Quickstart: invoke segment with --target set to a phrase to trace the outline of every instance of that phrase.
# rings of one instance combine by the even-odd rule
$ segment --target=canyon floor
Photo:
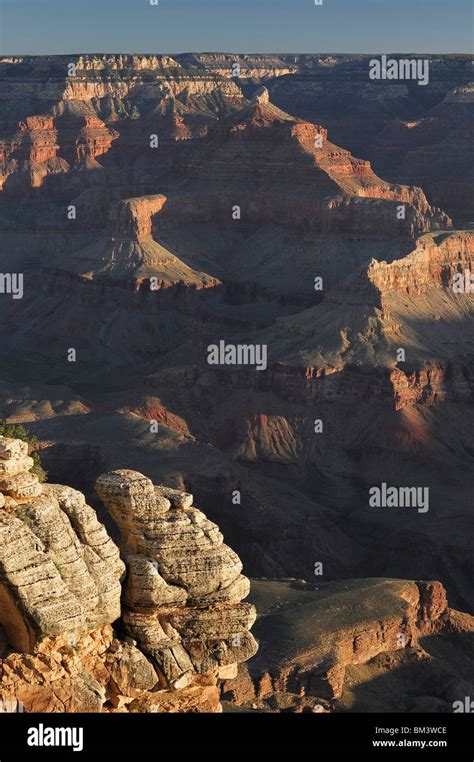
[[[473,690],[473,506],[471,480],[474,452],[474,300],[467,282],[474,265],[472,126],[474,91],[469,56],[430,55],[430,85],[369,80],[368,56],[184,54],[176,55],[82,55],[0,57],[0,258],[4,289],[0,296],[0,419],[25,426],[38,440],[41,460],[50,481],[82,491],[116,543],[120,532],[96,491],[96,479],[109,470],[133,469],[160,483],[189,493],[241,558],[258,617],[252,631],[261,646],[232,679],[220,678],[224,711],[448,711]],[[369,490],[382,484],[429,490],[429,509],[369,505]],[[209,347],[220,343],[267,347],[266,367],[208,364]],[[21,295],[5,288],[7,274],[23,277]]]

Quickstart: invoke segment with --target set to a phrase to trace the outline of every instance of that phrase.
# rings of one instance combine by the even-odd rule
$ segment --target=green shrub
[[[15,513],[16,517],[23,521],[27,521],[27,515],[26,510],[27,512],[27,506],[25,505],[20,505],[16,507]]]
[[[39,453],[37,452],[38,446],[38,440],[36,436],[30,434],[24,426],[20,425],[8,424],[4,420],[0,420],[0,435],[11,438],[19,439],[28,442],[28,451],[34,462],[34,464],[31,471],[38,476],[40,482],[44,482],[47,477],[47,472],[42,468]]]

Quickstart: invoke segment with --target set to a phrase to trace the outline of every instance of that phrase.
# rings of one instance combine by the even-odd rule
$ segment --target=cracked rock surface
[[[242,602],[251,589],[237,554],[224,544],[217,526],[194,506],[192,495],[168,487],[155,485],[146,477],[134,471],[117,471],[100,476],[96,489],[121,532],[120,551],[80,492],[65,485],[42,484],[32,470],[34,464],[25,442],[0,436],[0,708],[14,712],[20,701],[25,711],[221,711],[219,681],[236,675],[238,663],[251,657],[258,647],[249,631],[256,617],[254,606]]]
[[[163,686],[183,688],[193,683],[197,675],[211,675],[216,678],[236,672],[238,663],[248,659],[257,652],[257,643],[249,631],[256,618],[255,607],[241,601],[249,594],[250,582],[241,574],[242,565],[236,553],[223,543],[223,538],[217,526],[193,505],[193,496],[161,485],[156,486],[139,472],[119,470],[101,476],[97,481],[96,490],[120,529],[122,540],[123,555],[128,572],[124,587],[123,619],[126,629],[156,666]]]

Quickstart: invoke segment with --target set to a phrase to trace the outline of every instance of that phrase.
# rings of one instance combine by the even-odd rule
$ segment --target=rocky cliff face
[[[429,56],[430,81],[428,98],[419,98],[410,83],[392,82],[387,88],[382,81],[370,80],[367,75],[371,56],[329,57],[324,61],[315,57],[300,57],[295,63],[299,73],[268,79],[267,83],[272,101],[279,107],[305,119],[322,121],[328,128],[336,143],[343,145],[356,155],[362,155],[369,159],[378,173],[397,182],[422,186],[431,204],[445,209],[461,225],[472,218],[472,195],[467,191],[472,182],[472,173],[463,158],[468,154],[472,136],[473,96],[471,62],[469,56]]]
[[[123,552],[129,572],[124,591],[124,622],[127,630],[159,667],[164,683],[172,687],[187,687],[198,674],[233,675],[240,660],[250,658],[256,651],[256,642],[248,631],[256,618],[253,607],[240,601],[248,595],[250,587],[247,579],[241,575],[242,565],[237,555],[222,542],[222,536],[217,527],[192,505],[192,496],[166,487],[154,487],[150,480],[133,471],[117,471],[99,478],[96,489],[121,531]]]
[[[431,205],[445,209],[467,221],[472,211],[468,190],[470,182],[469,165],[462,157],[468,155],[472,134],[469,127],[472,108],[471,64],[468,56],[430,56],[430,87],[421,100],[410,83],[387,83],[370,80],[368,74],[370,56],[272,55],[235,55],[221,54],[142,55],[97,55],[37,57],[4,57],[0,59],[0,92],[6,104],[3,137],[8,145],[16,124],[33,115],[48,115],[49,108],[58,114],[83,112],[111,124],[111,128],[138,116],[157,125],[157,113],[150,115],[150,105],[178,98],[176,120],[184,125],[183,137],[207,134],[215,121],[215,108],[223,114],[258,88],[267,87],[270,101],[285,111],[310,122],[323,123],[336,143],[371,161],[377,173],[397,183],[423,187]],[[204,100],[202,108],[196,107],[200,98]]]
[[[248,665],[241,665],[237,680],[224,684],[224,697],[245,707],[251,705],[265,711],[375,711],[381,694],[388,691],[390,695],[385,697],[384,706],[393,711],[452,711],[454,701],[459,700],[472,685],[473,672],[464,672],[453,652],[466,654],[463,645],[474,631],[474,617],[463,614],[448,607],[444,588],[437,582],[417,582],[389,579],[362,579],[341,581],[316,585],[299,580],[278,580],[256,581],[252,594],[260,612],[256,628],[261,644],[258,655]]]
[[[424,710],[433,711],[458,699],[470,688],[470,672],[461,675],[454,659],[440,663],[434,641],[450,645],[474,630],[474,618],[449,608],[442,584],[390,579],[362,579],[313,585],[301,580],[255,580],[250,604],[243,602],[251,590],[238,556],[224,543],[218,527],[193,505],[193,495],[164,485],[156,486],[141,473],[124,469],[100,475],[95,488],[120,531],[120,552],[81,493],[65,485],[41,484],[30,476],[32,464],[24,441],[0,437],[0,470],[3,476],[0,515],[0,701],[5,711],[54,712],[222,712],[221,700],[264,711],[328,711],[345,709],[371,696],[357,674],[358,667],[380,679],[381,664],[385,679],[398,670],[413,670],[413,661],[421,663],[426,674],[415,672],[408,677],[409,694],[398,677],[397,701],[424,701]],[[262,642],[260,652],[250,630],[260,612],[255,628]],[[357,686],[364,699],[352,694]]]
[[[122,202],[115,208],[111,212],[111,218],[115,226],[114,232],[116,236],[121,237],[132,238],[138,241],[151,236],[152,228],[152,215],[159,213],[167,201],[166,196],[162,195],[152,196],[126,200]]]
[[[456,233],[421,237],[417,242],[416,250],[402,260],[396,260],[388,264],[384,262],[372,262],[368,272],[369,279],[380,292],[382,296],[382,303],[386,302],[393,291],[410,295],[421,296],[437,288],[453,289],[454,277],[458,274],[464,275],[466,271],[471,272],[474,264],[474,233],[461,231]]]
[[[87,169],[102,168],[95,158],[109,150],[118,133],[112,129],[107,128],[102,120],[94,116],[67,115],[58,117],[52,116],[29,116],[23,121],[19,122],[17,131],[9,138],[0,141],[1,183],[3,189],[14,194],[23,193],[29,188],[39,188],[50,175],[65,174],[72,169]]]
[[[249,581],[241,575],[242,565],[237,555],[223,543],[220,531],[197,509],[192,507],[193,496],[165,487],[154,487],[151,481],[137,472],[123,471],[109,473],[99,479],[96,487],[122,532],[122,556],[82,494],[64,485],[41,484],[31,470],[34,461],[27,455],[27,442],[0,437],[1,506],[0,511],[0,627],[3,641],[0,663],[0,700],[24,703],[26,711],[101,711],[128,708],[132,711],[219,711],[218,680],[236,676],[238,663],[254,655],[258,647],[249,630],[255,619],[255,608],[240,601],[249,594]],[[121,618],[127,637],[122,641],[115,635],[113,627]]]

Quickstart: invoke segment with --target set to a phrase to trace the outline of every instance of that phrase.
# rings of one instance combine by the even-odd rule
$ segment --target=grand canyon
[[[474,96],[471,58],[462,54],[429,55],[429,83],[369,78],[369,55],[184,53],[175,55],[83,54],[0,56],[0,420],[0,702],[30,712],[210,712],[247,713],[448,712],[474,693],[474,578],[472,474],[474,451],[474,181],[472,156]],[[209,362],[210,347],[222,348],[215,363]],[[392,487],[402,499],[385,499]],[[251,357],[261,349],[260,367]]]

